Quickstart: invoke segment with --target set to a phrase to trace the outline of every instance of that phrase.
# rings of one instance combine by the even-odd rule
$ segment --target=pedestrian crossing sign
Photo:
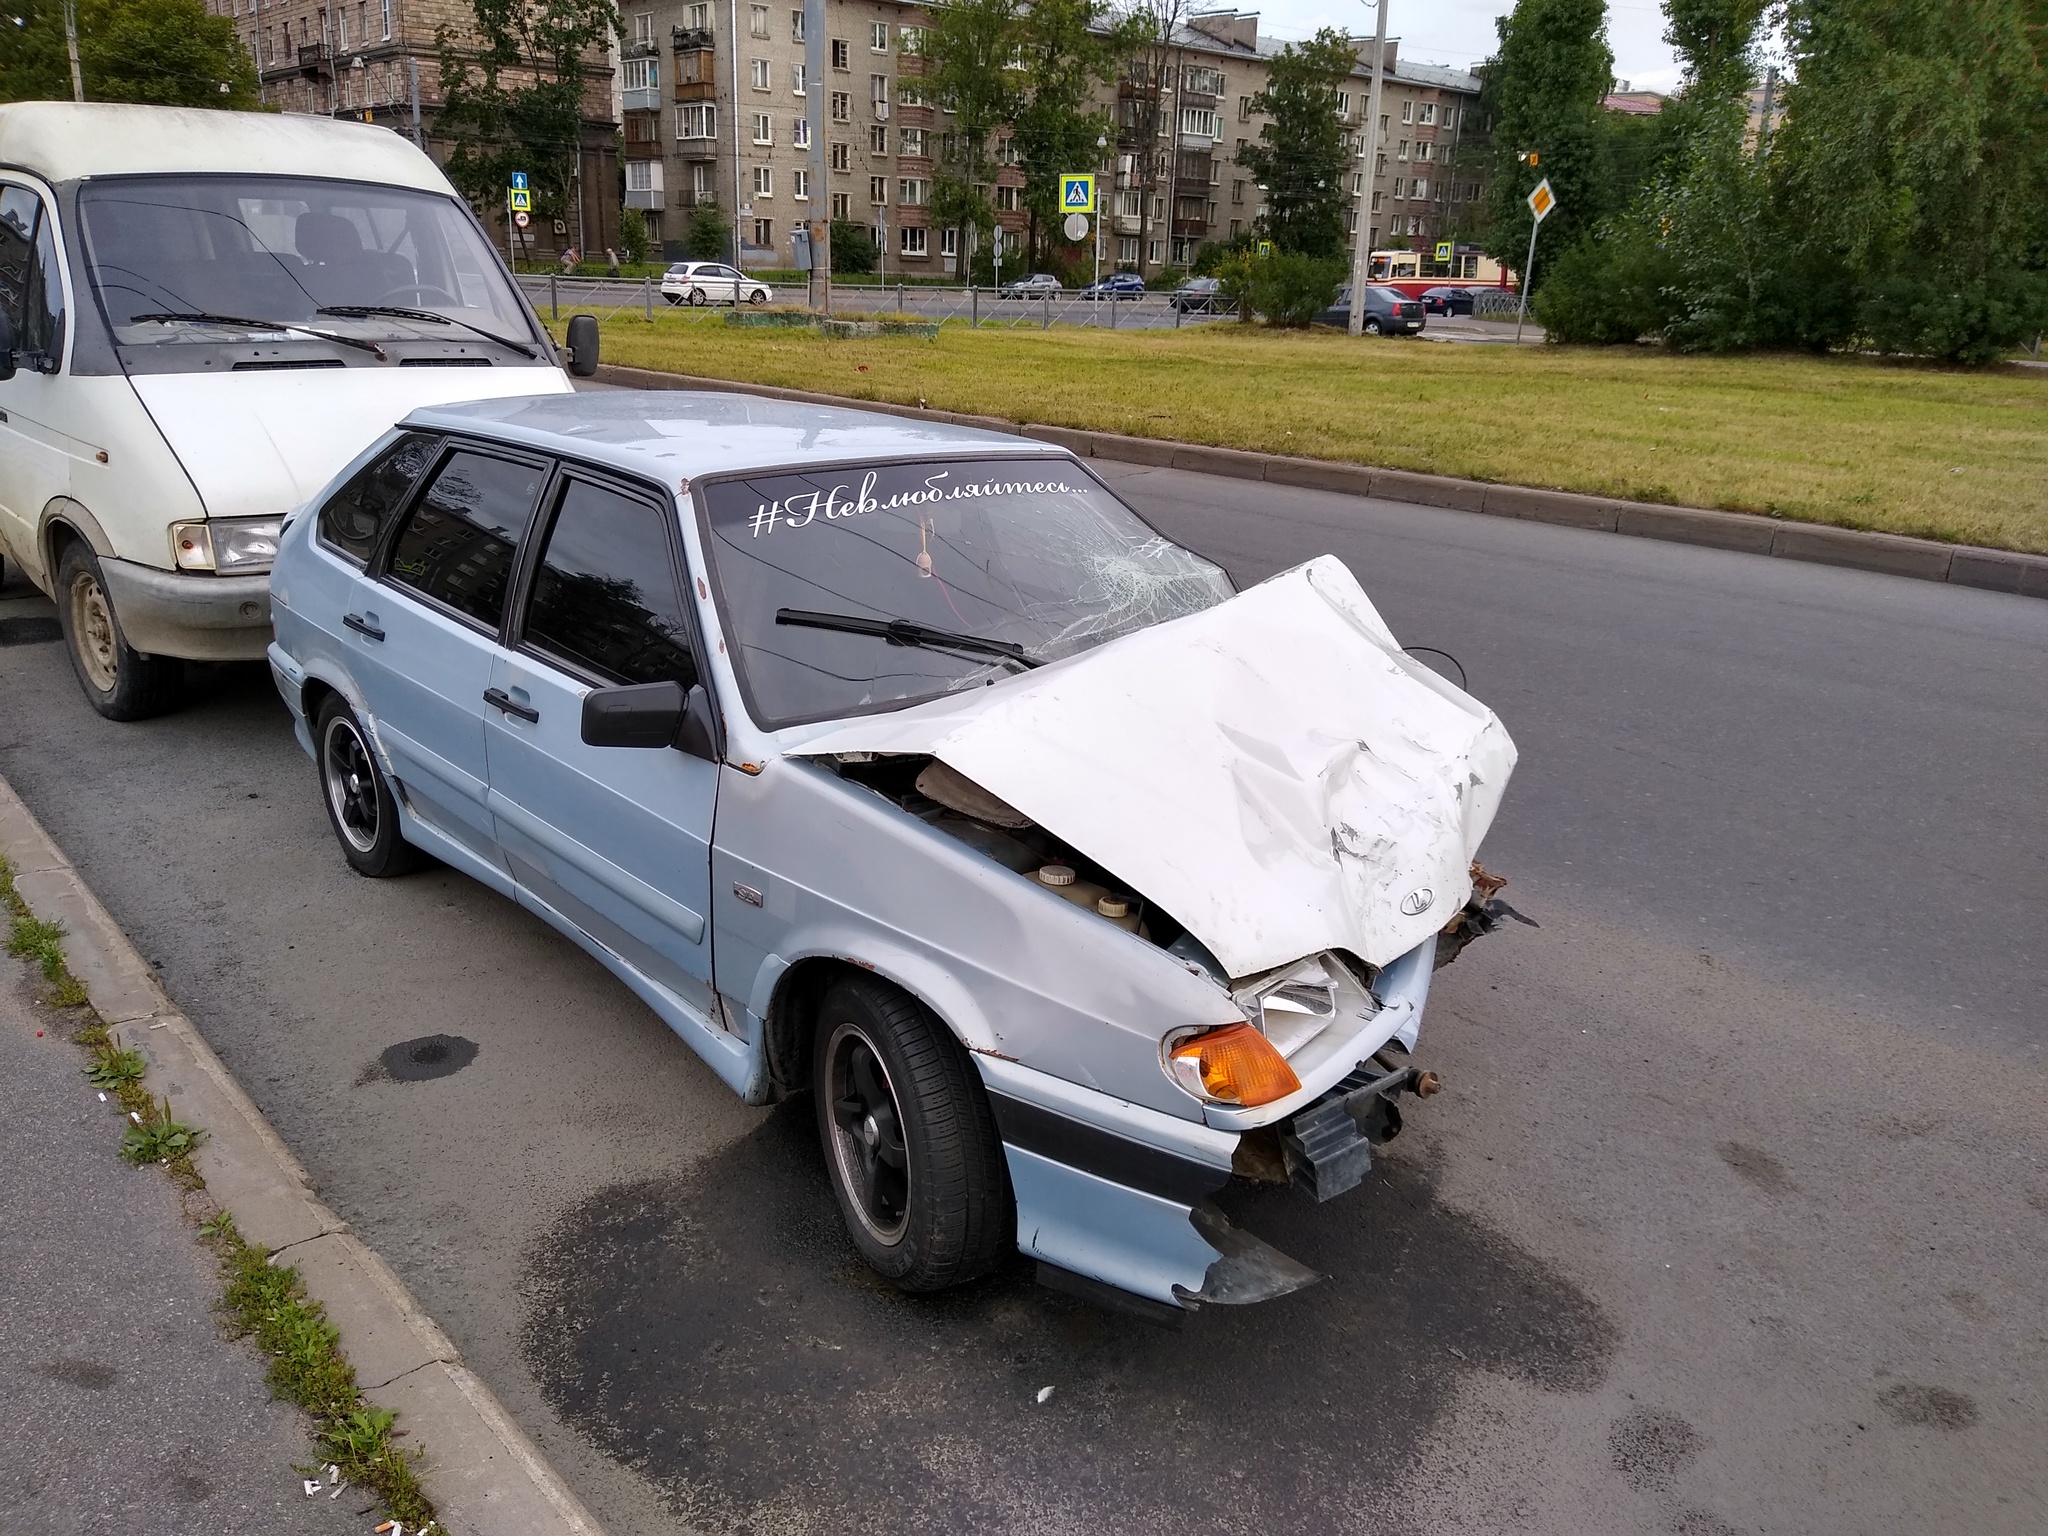
[[[1436,242],[1434,258],[1436,262],[1446,263],[1452,260],[1453,245],[1450,241]]]
[[[1092,214],[1095,210],[1095,177],[1091,174],[1062,175],[1060,212],[1066,213]]]
[[[515,188],[509,191],[510,207],[515,212],[531,212],[531,193],[527,190]]]

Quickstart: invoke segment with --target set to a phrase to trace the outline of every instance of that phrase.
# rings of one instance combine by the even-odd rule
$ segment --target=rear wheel
[[[702,307],[706,302],[706,296],[700,288],[693,288],[688,292],[687,299],[688,304],[693,307]]]
[[[929,1011],[897,989],[864,977],[841,981],[829,990],[820,1007],[812,1065],[819,1128],[830,1176],[849,1235],[869,1266],[907,1292],[934,1291],[969,1280],[992,1269],[1010,1240],[1012,1216],[1002,1148],[988,1104],[964,1049]]]
[[[424,856],[401,837],[395,800],[369,746],[366,733],[341,695],[329,695],[317,713],[314,731],[318,772],[331,826],[352,869],[370,878],[387,878],[411,872],[424,862]]]
[[[1362,329],[1365,333],[1376,336],[1382,335],[1382,324],[1376,317],[1368,317],[1363,323]]]
[[[142,654],[127,644],[109,596],[99,561],[88,545],[75,540],[66,547],[59,560],[57,590],[60,623],[74,671],[91,705],[106,719],[127,722],[151,718],[175,708],[182,697],[185,668],[182,659]]]

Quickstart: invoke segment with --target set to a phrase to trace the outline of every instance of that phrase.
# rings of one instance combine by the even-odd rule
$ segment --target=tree
[[[1121,154],[1127,156],[1138,195],[1140,272],[1147,262],[1153,205],[1167,156],[1177,154],[1170,102],[1177,99],[1177,77],[1183,55],[1180,34],[1190,12],[1189,0],[1131,0],[1120,21],[1128,39],[1119,84],[1115,139]],[[1171,146],[1162,153],[1162,139]]]
[[[626,263],[636,265],[646,263],[653,255],[653,243],[649,234],[645,217],[640,210],[623,206],[620,211],[619,238],[619,252]]]
[[[229,17],[209,14],[200,0],[78,0],[77,17],[81,71],[86,100],[213,108],[250,109],[258,105],[257,72]],[[26,0],[0,21],[0,100],[72,99],[61,0]]]
[[[1838,269],[1851,289],[1855,333],[1879,350],[1926,354],[1958,361],[1989,361],[2048,326],[2048,13],[2038,0],[1791,0],[1787,23],[1795,77],[1786,94],[1787,120],[1769,147],[1787,227],[1807,264]]]
[[[1018,73],[1013,66],[1023,37],[1021,0],[959,0],[934,9],[920,45],[928,93],[951,112],[952,126],[942,137],[932,192],[933,217],[956,231],[956,246],[963,271],[972,245],[969,234],[994,228],[985,188],[992,179],[991,140],[996,129],[1013,118],[1021,99]]]
[[[1341,259],[1346,247],[1345,212],[1353,201],[1346,181],[1351,161],[1337,109],[1337,92],[1356,64],[1356,46],[1342,34],[1326,27],[1305,44],[1290,44],[1273,60],[1261,107],[1267,118],[1256,142],[1247,142],[1237,155],[1264,190],[1267,209],[1262,229],[1280,250],[1320,259]]]
[[[459,32],[445,25],[436,31],[444,105],[436,117],[435,134],[453,145],[445,170],[456,187],[479,207],[496,201],[514,171],[526,172],[537,218],[564,218],[573,205],[582,138],[585,67],[621,24],[615,0],[472,0],[474,30]]]
[[[865,224],[849,219],[832,220],[830,232],[830,247],[834,269],[839,273],[862,274],[874,271],[877,265],[878,253],[872,230]]]
[[[1559,206],[1546,218],[1542,239],[1547,250],[1561,251],[1614,207],[1604,142],[1603,100],[1612,85],[1612,56],[1605,39],[1604,0],[1519,0],[1511,14],[1498,20],[1499,49],[1485,66],[1481,108],[1493,120],[1487,195],[1487,249],[1496,259],[1518,269],[1525,261],[1532,217],[1524,200],[1541,179],[1549,178]],[[1534,167],[1521,157],[1532,152],[1540,158]]]
[[[1027,246],[1033,267],[1049,266],[1063,216],[1060,207],[1060,176],[1098,167],[1101,156],[1097,145],[1109,129],[1109,114],[1089,106],[1095,87],[1114,78],[1120,63],[1140,41],[1130,17],[1111,21],[1108,0],[1036,0],[1020,21],[1024,81],[1013,123],[1012,142],[1025,176],[1023,202],[1028,211]]]
[[[686,257],[691,260],[708,261],[730,260],[732,253],[732,227],[715,201],[707,199],[697,203],[693,211],[684,236],[683,244]]]

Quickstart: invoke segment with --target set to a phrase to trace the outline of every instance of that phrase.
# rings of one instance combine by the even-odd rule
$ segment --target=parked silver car
[[[1234,1227],[1208,1202],[1232,1177],[1289,1181],[1319,1200],[1353,1187],[1400,1121],[1397,1097],[1434,1087],[1411,1057],[1435,964],[1493,921],[1472,865],[1516,757],[1492,712],[1406,656],[1343,564],[1324,557],[1238,594],[1218,566],[1160,536],[1068,451],[1034,441],[865,413],[717,394],[612,392],[441,407],[413,414],[287,525],[272,580],[277,638],[269,656],[347,861],[367,876],[397,875],[428,852],[538,913],[605,963],[752,1104],[809,1091],[847,1231],[866,1262],[907,1290],[963,1282],[1019,1247],[1051,1283],[1137,1310],[1260,1300],[1310,1282],[1314,1273]]]
[[[670,305],[736,304],[743,302],[759,306],[772,302],[773,292],[767,284],[748,277],[735,267],[719,262],[688,262],[671,265],[665,272],[659,288],[663,296]]]

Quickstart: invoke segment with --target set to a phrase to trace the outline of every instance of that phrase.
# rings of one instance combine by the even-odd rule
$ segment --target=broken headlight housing
[[[276,557],[283,521],[281,514],[272,516],[183,522],[171,525],[170,536],[176,565],[182,570],[217,572],[223,574],[257,574],[269,571]]]

